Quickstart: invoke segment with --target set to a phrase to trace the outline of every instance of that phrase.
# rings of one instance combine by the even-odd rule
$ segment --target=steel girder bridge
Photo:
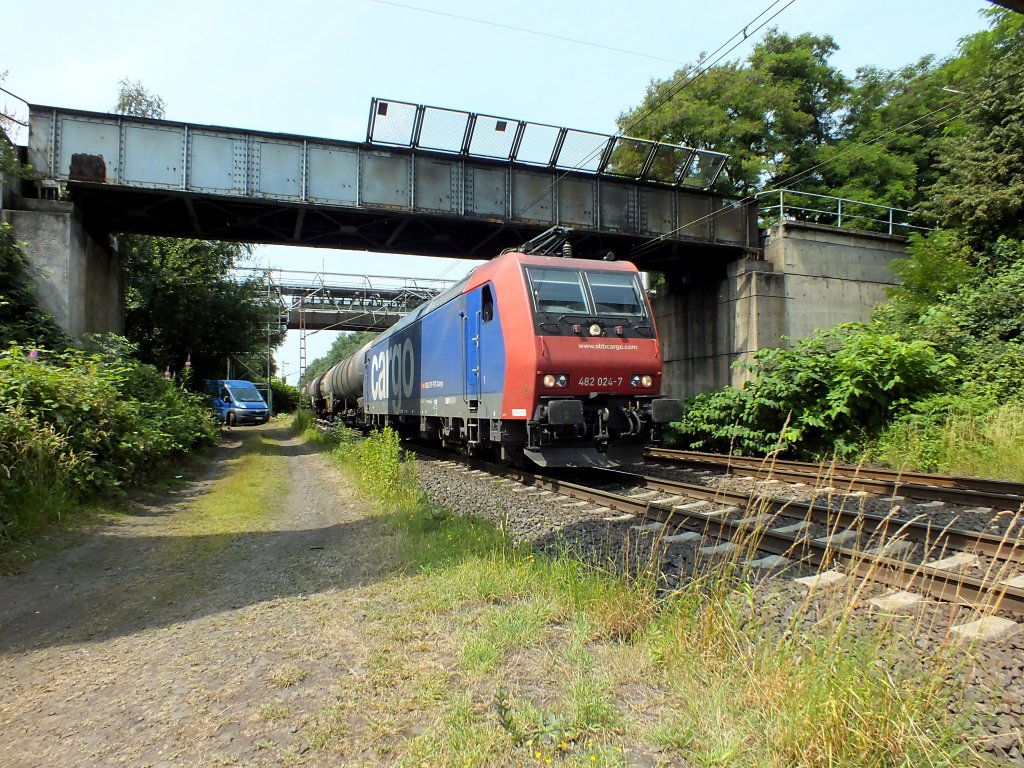
[[[438,279],[420,279],[382,276],[337,274],[292,270],[261,270],[251,269],[238,272],[258,275],[265,280],[267,294],[279,303],[285,328],[300,331],[300,375],[305,369],[307,360],[306,345],[308,333],[326,330],[341,331],[383,331],[395,324],[401,317],[453,285],[454,281]]]
[[[27,159],[37,174],[36,195],[69,195],[95,232],[132,232],[168,236],[485,259],[525,242],[553,225],[576,229],[576,254],[628,258],[639,247],[638,265],[651,270],[733,259],[758,248],[756,208],[710,191],[727,158],[718,153],[676,145],[374,98],[365,142],[350,142],[31,105]]]

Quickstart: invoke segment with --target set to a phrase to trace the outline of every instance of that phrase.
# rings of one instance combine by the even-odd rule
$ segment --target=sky
[[[991,6],[982,0],[747,0],[631,0],[514,0],[447,0],[219,1],[177,0],[170,2],[50,0],[42,4],[22,1],[4,11],[6,33],[0,53],[1,86],[31,103],[106,112],[116,103],[119,79],[136,80],[165,101],[167,119],[362,142],[366,136],[370,101],[373,96],[613,134],[617,117],[640,103],[651,80],[667,79],[705,53],[736,46],[723,60],[743,59],[768,28],[831,35],[840,47],[831,62],[851,77],[859,66],[897,68],[932,53],[940,58],[954,54],[959,39],[986,26],[980,11]],[[478,262],[262,245],[255,250],[253,265],[332,273],[458,279]],[[299,333],[294,330],[277,353],[278,371],[296,384],[299,364]],[[324,331],[307,337],[308,361],[325,353],[336,334]],[[28,108],[15,98],[0,93],[0,105],[23,118]]]

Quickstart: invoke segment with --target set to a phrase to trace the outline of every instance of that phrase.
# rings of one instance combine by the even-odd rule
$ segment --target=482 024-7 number
[[[580,378],[578,382],[579,386],[617,387],[622,385],[623,380],[623,376],[613,377],[585,377]]]

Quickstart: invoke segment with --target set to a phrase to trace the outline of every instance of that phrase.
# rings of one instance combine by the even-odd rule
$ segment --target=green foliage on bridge
[[[778,449],[797,455],[859,457],[946,471],[1009,475],[1013,461],[1000,463],[999,456],[1024,457],[1024,16],[998,10],[990,12],[990,28],[964,39],[957,56],[938,63],[929,57],[897,71],[862,68],[853,82],[845,84],[827,64],[835,45],[827,38],[770,34],[745,63],[729,65],[701,88],[687,88],[660,107],[653,104],[667,84],[655,84],[647,97],[654,109],[646,124],[656,131],[686,130],[709,138],[703,146],[731,152],[722,141],[737,146],[740,162],[728,183],[740,193],[775,183],[893,205],[913,206],[938,224],[932,232],[911,238],[910,257],[895,266],[902,281],[871,324],[823,334],[787,350],[766,350],[757,356],[747,386],[694,397],[675,437],[681,444],[765,453]],[[778,107],[769,119],[778,127],[725,119],[756,83],[770,84]],[[721,98],[717,120],[697,108]],[[807,127],[774,144],[793,124]],[[749,139],[767,130],[760,144]]]

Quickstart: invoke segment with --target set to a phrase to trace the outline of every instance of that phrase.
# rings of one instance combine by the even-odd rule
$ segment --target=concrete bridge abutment
[[[906,257],[906,238],[786,220],[771,227],[761,259],[743,259],[726,264],[724,277],[677,281],[669,280],[667,290],[653,301],[665,366],[663,392],[679,398],[728,386],[740,386],[750,377],[745,368],[733,364],[748,362],[759,349],[792,345],[795,341],[844,322],[869,320],[874,308],[887,300],[887,289],[897,282],[891,267],[893,260]]]
[[[95,332],[123,333],[122,284],[119,256],[108,241],[102,242],[91,235],[84,226],[81,214],[72,203],[39,199],[17,198],[13,207],[5,207],[2,212],[3,220],[11,224],[18,241],[22,243],[34,272],[38,302],[43,310],[53,315],[57,323],[72,337]]]

